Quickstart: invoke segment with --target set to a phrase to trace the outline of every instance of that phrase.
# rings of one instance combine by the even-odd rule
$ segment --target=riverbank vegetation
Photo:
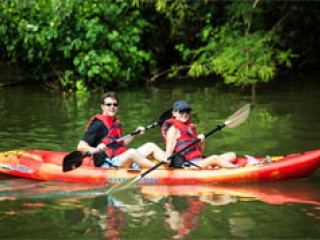
[[[296,1],[267,1],[257,0],[235,1],[188,1],[184,0],[168,1],[163,0],[151,1],[135,0],[131,1],[65,0],[3,0],[1,4],[0,29],[1,38],[0,40],[1,64],[15,65],[22,69],[29,75],[48,86],[70,92],[75,91],[90,91],[109,88],[123,88],[142,83],[159,81],[170,78],[191,78],[198,79],[204,77],[239,87],[250,87],[254,90],[257,85],[273,80],[280,74],[289,69],[300,70],[317,64],[320,47],[318,40],[320,32],[320,3]]]

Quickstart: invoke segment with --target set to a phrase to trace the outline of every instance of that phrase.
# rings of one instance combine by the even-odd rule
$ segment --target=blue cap
[[[172,110],[179,110],[177,111],[188,109],[192,110],[191,109],[188,102],[184,100],[179,100],[174,103],[172,108],[174,109]]]

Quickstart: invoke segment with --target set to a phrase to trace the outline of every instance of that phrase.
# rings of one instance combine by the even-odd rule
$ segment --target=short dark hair
[[[104,93],[101,98],[101,104],[102,104],[106,103],[104,102],[106,98],[112,98],[117,100],[117,101],[119,105],[119,99],[116,93],[114,92],[106,92],[108,93]]]

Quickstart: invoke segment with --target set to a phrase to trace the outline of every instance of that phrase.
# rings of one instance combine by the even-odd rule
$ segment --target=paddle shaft
[[[136,130],[136,131],[121,137],[122,138],[117,139],[117,140],[110,143],[105,146],[108,147],[109,147],[116,143],[120,142],[132,136],[136,135],[140,133],[140,130]],[[79,156],[79,160],[83,159],[84,158],[100,152],[103,150],[99,148],[96,148],[91,151],[86,152],[86,153],[81,156]]]
[[[171,116],[171,109],[168,110],[162,113],[158,120],[143,127],[147,130],[155,127],[160,124]],[[142,131],[140,130],[136,130],[136,131],[121,137],[115,141],[112,142],[106,145],[109,147],[116,143],[120,142],[132,136],[137,135]],[[91,151],[89,151],[82,155],[79,160],[80,160],[84,158],[100,152],[102,150],[98,148],[96,148]]]
[[[172,110],[170,109],[162,113],[158,120],[145,126],[144,125],[145,130],[152,129],[150,128],[154,128],[158,125],[161,124],[170,117],[171,117],[171,112]],[[133,132],[132,133],[122,137],[117,140],[117,142],[121,141],[128,137],[139,134],[141,131],[139,130],[137,130]]]
[[[137,130],[131,133],[121,137],[110,143],[105,146],[108,147],[109,147],[126,139],[132,136],[138,135],[141,131],[142,130]],[[82,154],[82,158],[84,158],[94,154],[98,153],[103,150],[99,148],[96,148],[91,151],[89,151],[83,155]],[[147,125],[143,128],[147,129],[145,130],[156,127],[159,123],[159,120],[157,121]]]
[[[226,125],[227,124],[223,123],[217,126],[217,127],[205,134],[205,138],[206,138],[216,132],[220,130],[226,126]]]
[[[182,149],[177,152],[176,152],[167,158],[167,160],[171,160],[175,158],[176,156],[180,154],[186,150],[191,146],[196,143],[200,142],[202,140],[197,138],[197,139],[194,140],[189,144]],[[212,130],[205,134],[205,138],[206,138],[216,132],[220,130],[226,126],[226,124],[224,123],[222,123]],[[162,165],[167,162],[162,161],[144,172],[145,173],[140,174],[140,176],[141,178],[148,174],[149,173]]]
[[[176,152],[169,157],[168,156],[168,160],[172,160],[173,159],[178,155],[185,151],[186,150],[191,146],[196,143],[200,142],[202,140],[198,138],[194,140],[189,144],[182,149],[177,152]],[[220,130],[226,126],[224,123],[219,125],[218,126],[204,135],[205,137],[206,138],[216,132]]]
[[[123,140],[128,138],[129,137],[139,134],[141,131],[139,130],[137,130],[127,135],[123,136],[120,138],[115,141],[118,142],[119,142]],[[159,120],[157,121],[147,125],[144,127],[146,131],[147,130],[155,127],[159,124]]]
[[[171,109],[168,110],[162,113],[158,120],[143,127],[147,130],[155,127],[160,124],[161,124],[166,120],[171,117]],[[123,136],[115,141],[111,143],[108,144],[107,147],[110,146],[111,146],[116,143],[120,142],[132,136],[139,134],[141,131],[142,130],[137,130],[127,135]],[[84,156],[86,157],[99,152],[102,151],[99,149],[93,149],[90,155]]]
[[[137,130],[131,133],[121,137],[110,143],[105,146],[108,147],[109,147],[126,139],[132,136],[138,135],[141,131],[142,130]],[[83,155],[83,158],[97,153],[103,150],[95,148],[94,150],[88,152]],[[159,121],[157,121],[155,122],[145,126],[145,130],[156,127],[158,125]]]

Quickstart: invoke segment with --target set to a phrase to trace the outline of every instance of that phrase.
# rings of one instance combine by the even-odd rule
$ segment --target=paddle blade
[[[111,187],[107,192],[107,193],[111,193],[117,191],[119,191],[127,189],[134,184],[139,181],[145,176],[162,165],[166,163],[162,161],[162,162],[159,163],[155,165],[149,169],[141,173],[137,176],[136,176],[129,178],[122,182],[118,184]]]
[[[248,118],[250,111],[251,105],[249,104],[247,104],[241,108],[226,120],[225,125],[225,126],[229,128],[233,128],[238,126],[244,122]]]
[[[127,179],[120,183],[113,186],[109,189],[107,190],[107,194],[111,194],[117,192],[117,191],[121,191],[127,189],[135,183],[139,181],[141,179],[141,175],[137,175],[139,176],[135,176]]]
[[[66,156],[63,161],[63,165],[62,168],[63,172],[70,171],[75,169],[81,166],[84,157],[86,156],[82,154],[82,153],[78,151],[74,151]]]
[[[172,117],[172,109],[167,110],[166,112],[162,113],[160,117],[159,116],[158,124],[161,125],[163,124],[163,122]]]

